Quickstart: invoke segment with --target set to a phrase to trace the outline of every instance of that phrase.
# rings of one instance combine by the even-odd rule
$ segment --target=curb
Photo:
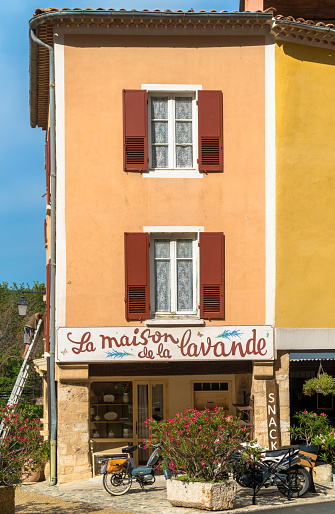
[[[292,501],[284,500],[286,502],[281,504],[277,504],[261,505],[257,504],[257,497],[256,500],[256,505],[249,505],[244,507],[240,507],[232,509],[233,512],[237,514],[248,512],[260,511],[273,510],[287,508],[291,508],[299,506],[310,505],[335,501],[335,492],[331,495],[319,496],[319,495],[314,498],[310,498],[304,499],[305,498],[295,499],[290,500]]]

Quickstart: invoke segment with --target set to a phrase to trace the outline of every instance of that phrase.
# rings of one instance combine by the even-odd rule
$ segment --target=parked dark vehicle
[[[311,478],[308,470],[300,464],[299,446],[283,447],[277,451],[264,451],[261,458],[258,462],[251,464],[246,464],[241,470],[238,465],[235,466],[234,477],[240,486],[254,489],[255,494],[263,487],[276,486],[283,495],[292,498],[300,497],[307,493],[311,485]],[[239,458],[238,451],[234,456],[237,462]],[[309,459],[305,456],[304,459]]]

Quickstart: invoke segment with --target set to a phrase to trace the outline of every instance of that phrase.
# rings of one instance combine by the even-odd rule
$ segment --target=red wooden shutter
[[[140,320],[150,318],[149,291],[149,237],[148,233],[125,233],[125,283],[126,289],[125,293],[126,311],[126,318],[129,320]]]
[[[50,322],[50,272],[51,268],[50,259],[46,267],[46,308],[44,316],[44,329],[45,347],[45,351],[49,353],[49,344]]]
[[[223,106],[222,91],[205,91],[199,90],[198,95],[198,125],[199,147],[199,171],[208,172],[212,172],[223,171]]]
[[[49,128],[48,135],[45,147],[45,159],[46,179],[46,202],[48,206],[50,203],[50,130]]]
[[[147,127],[147,91],[143,90],[123,90],[123,120],[124,152],[124,171],[147,171],[148,167],[148,150]]]
[[[200,316],[205,319],[224,319],[224,233],[200,232]]]
[[[47,221],[45,218],[44,223],[44,235],[45,247],[47,247]]]

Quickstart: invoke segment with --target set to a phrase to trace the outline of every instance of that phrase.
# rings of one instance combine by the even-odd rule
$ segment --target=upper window
[[[199,176],[199,172],[218,172],[223,171],[223,126],[222,91],[209,91],[197,90],[197,97],[195,91],[178,91],[174,92],[137,90],[123,90],[123,140],[124,171],[150,172],[157,176]]]
[[[196,145],[195,128],[196,130],[195,109],[195,95],[177,93],[166,95],[167,94],[158,95],[154,94],[150,95],[148,105],[149,112],[148,117],[150,121],[149,142],[149,169],[195,169],[196,161],[196,155],[195,151]]]

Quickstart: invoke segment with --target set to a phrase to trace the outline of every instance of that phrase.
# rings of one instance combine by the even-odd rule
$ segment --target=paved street
[[[315,514],[317,511],[317,514],[330,514],[335,511],[335,501],[331,501],[329,502],[322,502],[322,503],[306,505],[307,504],[297,505],[295,504],[289,507],[278,508],[278,509],[274,508],[270,509],[262,510],[262,514],[268,514],[266,513],[277,514]]]
[[[51,514],[125,514],[125,511],[121,511],[113,509],[102,509],[98,507],[97,508],[87,503],[73,502],[65,500],[60,497],[52,497],[23,491],[19,489],[15,494],[15,514],[45,514],[43,513]]]
[[[24,506],[18,506],[17,512],[24,513],[33,512],[53,514],[53,512],[78,514],[89,512],[116,514],[155,514],[159,513],[170,514],[199,514],[204,512],[200,510],[178,507],[173,507],[166,501],[166,490],[165,479],[159,475],[155,484],[142,491],[138,485],[134,484],[128,493],[120,497],[111,497],[103,488],[101,476],[83,482],[79,482],[50,487],[47,482],[21,485],[21,492],[38,495],[39,509],[41,509],[41,497],[48,497],[48,501],[57,499],[64,502],[76,502],[71,510],[70,505],[65,503],[64,510],[52,510],[48,507],[44,510],[22,510]],[[252,491],[245,488],[239,488],[235,504],[234,513],[261,511],[266,512],[278,508],[280,514],[285,512],[309,514],[316,511],[316,503],[318,514],[321,514],[319,502],[323,508],[327,509],[327,513],[332,512],[331,507],[335,502],[335,491],[332,483],[316,483],[316,494],[308,493],[303,498],[299,498],[290,502],[274,487],[262,490],[258,496],[256,506],[252,506]],[[91,508],[86,510],[87,503]],[[34,502],[31,497],[29,502]]]

